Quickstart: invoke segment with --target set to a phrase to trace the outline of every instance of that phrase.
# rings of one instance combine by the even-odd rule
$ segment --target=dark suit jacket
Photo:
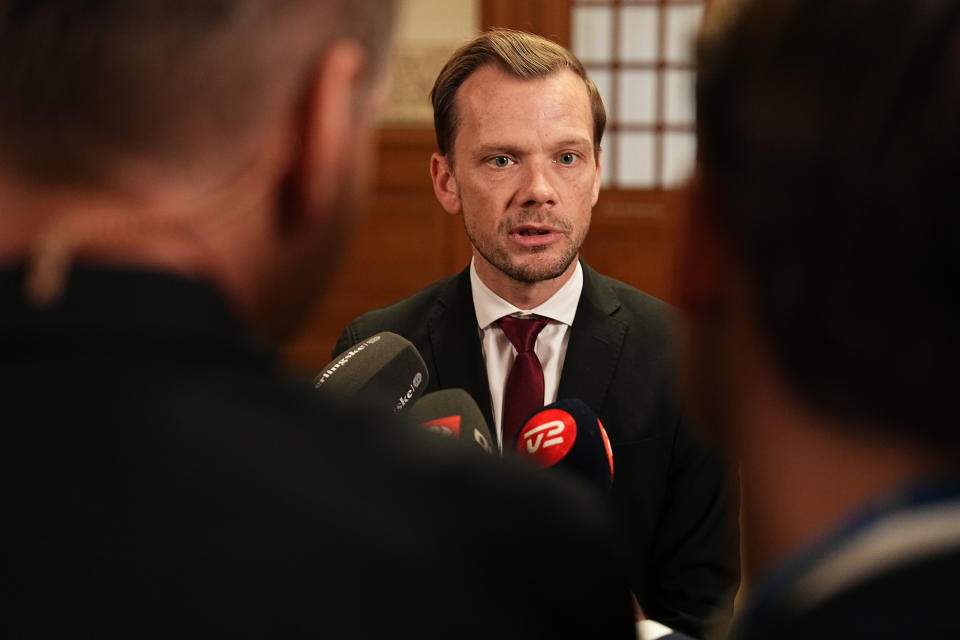
[[[50,310],[35,309],[22,298],[22,269],[0,269],[0,403],[4,464],[3,637],[13,638],[73,636],[140,638],[204,637],[309,638],[633,638],[632,617],[624,581],[618,582],[604,517],[587,496],[514,464],[494,459],[355,407],[336,405],[278,370],[271,355],[254,344],[213,287],[162,273],[74,268],[65,298]]]
[[[616,470],[611,498],[630,552],[628,568],[631,586],[648,616],[689,634],[700,635],[705,620],[717,611],[729,609],[738,579],[735,506],[721,463],[692,440],[683,425],[672,392],[669,322],[667,305],[633,288],[599,274],[583,263],[584,285],[571,333],[557,398],[581,398],[597,413],[610,435]],[[429,391],[460,387],[471,393],[492,425],[490,396],[467,270],[429,286],[401,302],[369,312],[350,323],[337,343],[336,353],[379,331],[392,331],[410,339],[421,352],[429,370]]]

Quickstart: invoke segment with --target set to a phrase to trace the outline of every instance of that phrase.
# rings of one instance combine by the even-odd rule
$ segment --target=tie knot
[[[532,352],[539,332],[551,321],[544,318],[519,318],[511,316],[506,316],[500,319],[500,326],[504,333],[519,353]]]

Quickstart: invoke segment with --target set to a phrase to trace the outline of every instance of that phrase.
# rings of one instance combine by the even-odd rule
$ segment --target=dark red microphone
[[[464,389],[444,389],[427,394],[415,402],[407,413],[409,420],[432,431],[476,445],[488,453],[492,451],[492,440],[490,432],[482,413],[474,399]]]

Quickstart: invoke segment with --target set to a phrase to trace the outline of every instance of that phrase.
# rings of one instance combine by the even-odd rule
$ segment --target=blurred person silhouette
[[[741,465],[746,568],[752,589],[732,632],[737,639],[848,638],[960,638],[955,581],[960,568],[960,411],[953,395],[960,384],[960,307],[954,301],[959,284],[960,220],[960,3],[936,0],[753,0],[716,4],[698,45],[698,172],[690,188],[677,287],[683,310],[683,386],[697,420]]]
[[[380,0],[0,0],[0,373],[3,383],[6,637],[50,637],[59,630],[86,637],[235,637],[482,638],[632,637],[631,609],[602,516],[587,497],[545,478],[393,423],[387,417],[324,400],[279,369],[271,348],[299,327],[330,275],[349,222],[366,190],[373,148],[372,128],[395,4]]]

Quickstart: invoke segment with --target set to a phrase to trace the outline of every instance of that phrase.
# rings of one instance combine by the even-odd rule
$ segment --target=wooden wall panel
[[[517,29],[541,34],[569,48],[571,35],[571,12],[572,2],[568,0],[486,0],[483,4],[482,17],[483,28],[502,27]]]
[[[642,192],[609,190],[602,192],[593,213],[590,232],[581,252],[585,259],[596,270],[630,284],[666,301],[671,302],[677,228],[676,224],[679,201],[677,192],[663,191]]]

